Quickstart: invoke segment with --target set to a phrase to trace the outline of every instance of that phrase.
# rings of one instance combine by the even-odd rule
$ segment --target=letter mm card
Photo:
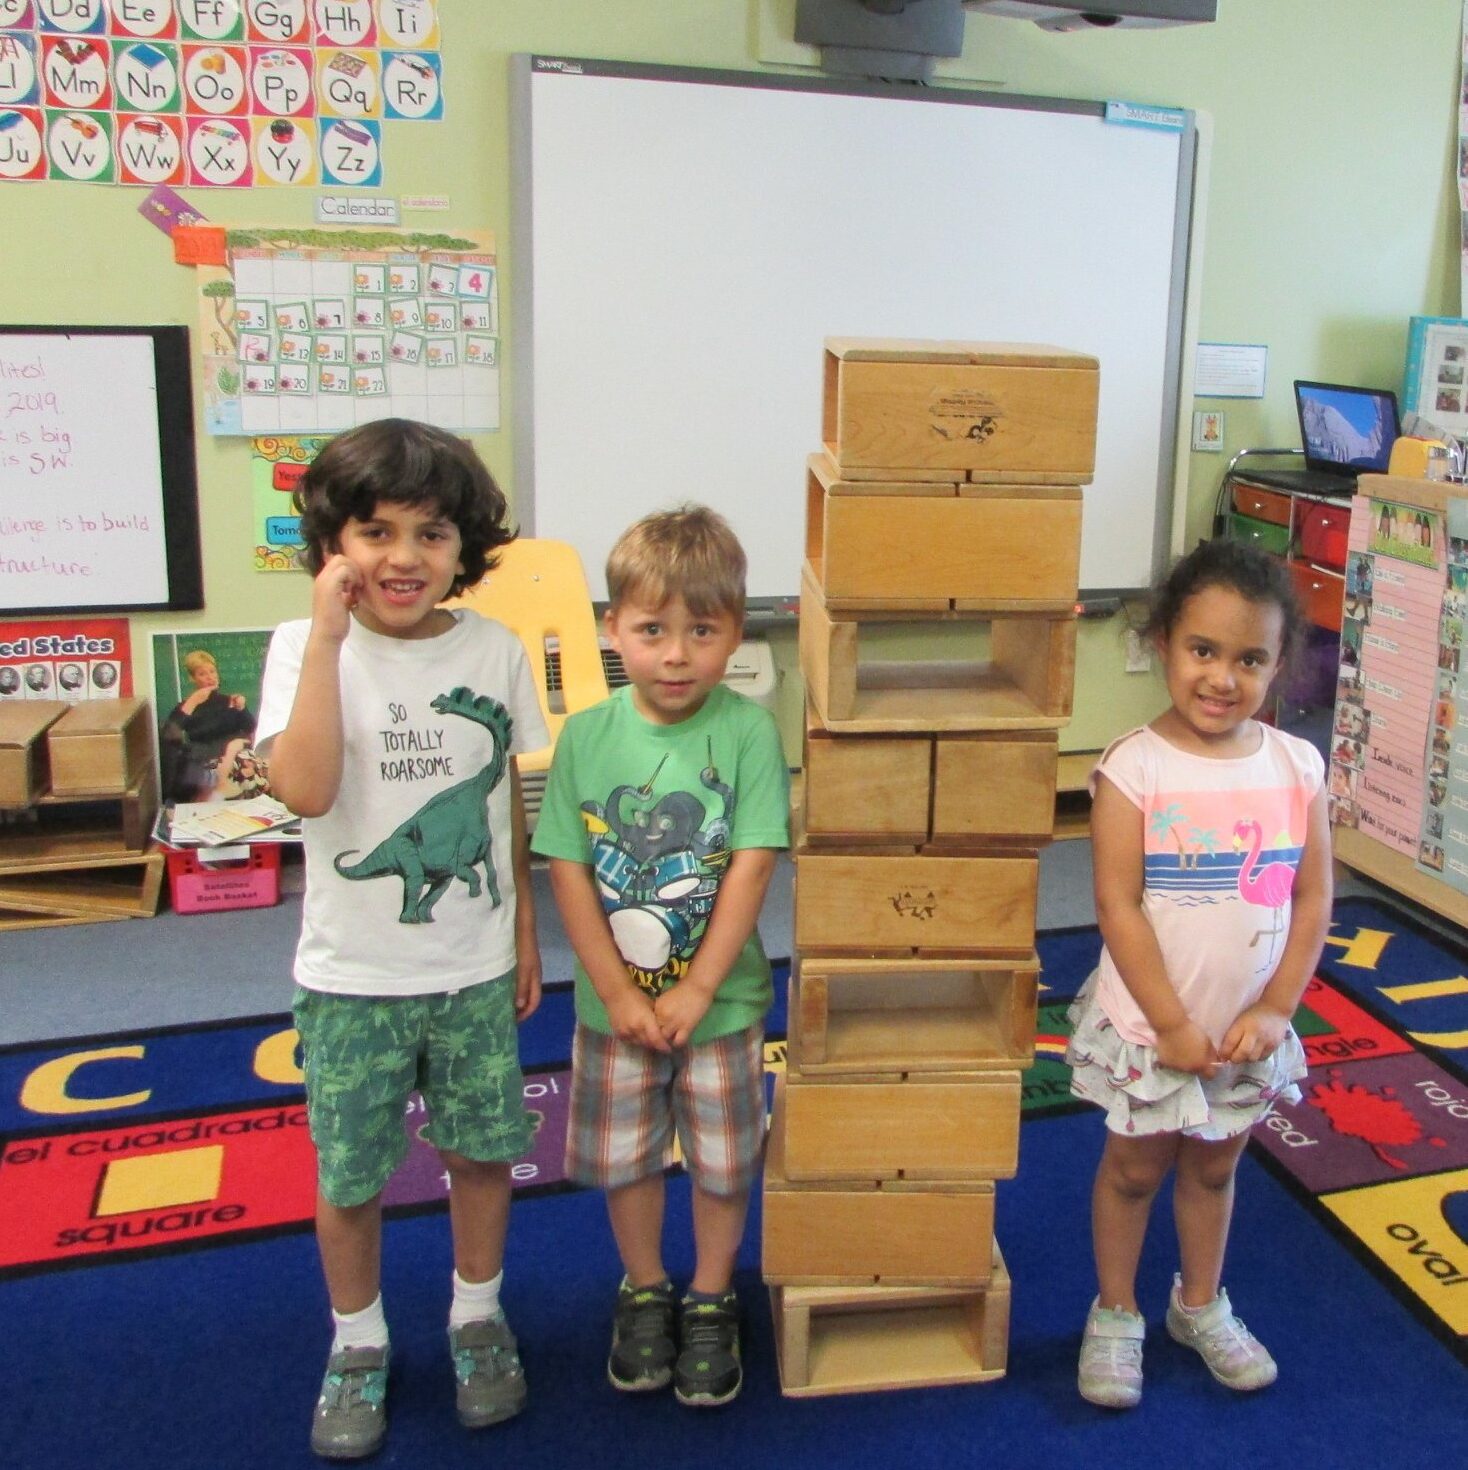
[[[43,98],[47,105],[56,108],[102,111],[115,106],[111,72],[112,55],[110,43],[103,39],[44,36],[42,40],[41,66]]]

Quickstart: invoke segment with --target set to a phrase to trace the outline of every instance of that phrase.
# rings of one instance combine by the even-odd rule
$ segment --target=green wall
[[[1453,177],[1458,109],[1460,5],[1457,0],[1220,0],[1216,23],[1175,29],[1050,35],[1025,22],[969,16],[964,56],[944,76],[1024,93],[1182,105],[1199,110],[1213,142],[1199,210],[1203,230],[1195,334],[1201,340],[1268,344],[1269,390],[1263,401],[1208,401],[1227,412],[1225,454],[1191,456],[1179,537],[1189,543],[1205,530],[1226,457],[1244,446],[1297,443],[1290,384],[1295,376],[1396,385],[1400,377],[1409,315],[1457,313],[1458,209]],[[814,55],[789,41],[795,0],[441,0],[447,117],[439,124],[384,123],[384,194],[447,194],[450,212],[405,214],[407,227],[494,230],[500,243],[502,309],[507,309],[516,263],[509,251],[507,55],[522,50],[735,69],[781,68]],[[12,323],[196,323],[194,272],[173,263],[168,241],[136,213],[143,189],[46,183],[0,187],[0,320]],[[247,442],[199,435],[198,445],[207,606],[199,615],[142,615],[131,620],[139,689],[149,688],[148,636],[162,627],[264,626],[309,610],[308,579],[252,571]],[[1152,676],[1123,674],[1120,618],[1080,627],[1075,720],[1062,737],[1065,748],[1089,749],[1156,711],[1162,697]],[[214,222],[243,225],[313,223],[314,190],[184,190]],[[780,715],[792,751],[799,750],[800,692],[792,632],[773,635],[781,671]],[[480,452],[513,496],[512,429],[476,438]],[[518,345],[507,332],[503,343],[505,414]],[[1088,501],[1087,515],[1105,515],[1105,503]]]

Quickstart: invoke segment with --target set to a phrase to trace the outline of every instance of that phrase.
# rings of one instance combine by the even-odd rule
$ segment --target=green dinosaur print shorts
[[[364,1203],[378,1195],[408,1152],[410,1129],[430,1145],[480,1162],[510,1162],[529,1152],[534,1130],[524,1105],[514,1009],[515,973],[510,973],[455,992],[395,998],[330,994],[296,987],[293,1012],[300,1040],[310,1131],[318,1156],[318,1182],[325,1199],[342,1208]],[[409,1111],[412,1091],[420,1093],[427,1115]]]

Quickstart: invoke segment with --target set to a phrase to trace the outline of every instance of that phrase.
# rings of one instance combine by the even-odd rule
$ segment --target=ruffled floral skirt
[[[1071,1094],[1102,1107],[1110,1131],[1132,1136],[1177,1132],[1211,1142],[1237,1136],[1270,1114],[1278,1100],[1297,1102],[1302,1097],[1296,1082],[1307,1075],[1308,1067],[1303,1048],[1292,1026],[1274,1054],[1258,1062],[1224,1065],[1215,1077],[1207,1079],[1159,1065],[1154,1047],[1128,1042],[1117,1031],[1096,1001],[1096,972],[1092,973],[1067,1012],[1073,1029],[1065,1059],[1072,1069]]]

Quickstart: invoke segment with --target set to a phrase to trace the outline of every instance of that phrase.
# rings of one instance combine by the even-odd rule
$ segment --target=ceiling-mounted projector
[[[1217,12],[1217,0],[1097,0],[1084,4],[1053,4],[1038,0],[962,0],[964,8],[980,14],[1032,20],[1043,29],[1055,32],[1067,32],[1100,28],[1140,28],[1215,21]]]

